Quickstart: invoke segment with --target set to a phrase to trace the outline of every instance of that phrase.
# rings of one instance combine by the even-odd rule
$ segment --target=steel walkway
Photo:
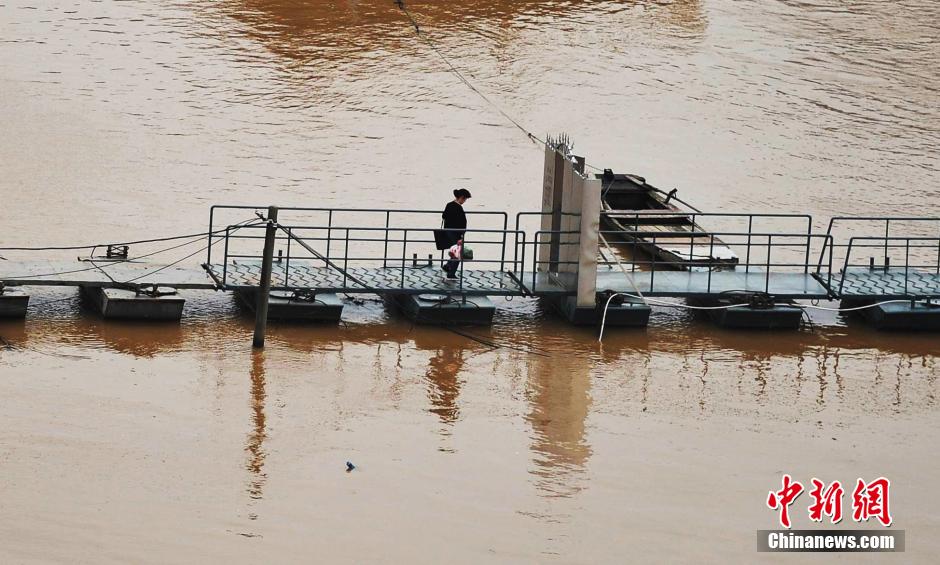
[[[443,272],[438,264],[413,267],[351,267],[345,270],[347,275],[333,268],[306,264],[288,266],[283,262],[272,265],[272,288],[288,290],[315,290],[319,292],[340,293],[413,294],[459,292],[468,295],[519,295],[523,292],[509,274],[493,270],[464,270],[460,280],[450,283],[444,281]],[[219,264],[206,264],[205,269],[219,286],[229,289],[254,288],[259,286],[261,279],[261,261],[232,261],[226,266]]]
[[[691,254],[718,241],[733,250],[740,262],[731,267],[725,262],[684,268],[641,254],[627,244],[598,250],[596,290],[679,298],[723,295],[730,293],[763,293],[782,299],[842,299],[867,300],[940,298],[940,234],[940,222],[940,218],[833,218],[826,233],[814,233],[805,227],[806,215],[792,215],[798,229],[757,227],[759,214],[715,214],[707,223],[719,227],[715,231],[683,233]],[[442,253],[435,250],[432,224],[439,221],[440,212],[423,210],[368,210],[313,208],[282,208],[277,230],[277,254],[272,267],[272,288],[327,293],[420,294],[428,293],[505,296],[573,295],[576,287],[575,261],[563,261],[546,250],[548,246],[578,245],[577,232],[528,228],[520,224],[527,218],[538,220],[539,213],[519,213],[513,229],[503,211],[473,215],[465,238],[477,256],[461,262],[460,278],[455,284],[443,281],[441,267]],[[208,253],[202,266],[152,263],[134,260],[29,261],[0,260],[0,282],[8,286],[78,286],[137,289],[158,286],[186,289],[236,290],[259,287],[261,280],[261,250],[266,224],[246,225],[225,217],[257,208],[216,206],[211,211]],[[624,234],[599,231],[613,241],[615,235],[661,237],[637,231]],[[780,215],[766,215],[779,225],[788,218]]]

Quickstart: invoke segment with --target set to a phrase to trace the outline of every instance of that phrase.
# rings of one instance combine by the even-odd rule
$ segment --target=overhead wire
[[[122,282],[122,284],[129,284],[136,281],[164,270],[177,265],[182,262],[210,248],[219,242],[220,240],[211,241],[211,242],[199,249],[173,262],[153,270],[148,271],[138,276]],[[233,233],[245,227],[249,227],[253,225],[259,225],[265,222],[258,222],[254,224],[248,223],[253,221],[254,217],[229,226],[222,231],[229,231],[229,233]],[[176,248],[191,244],[203,239],[209,235],[174,247]],[[150,254],[151,256],[163,251],[161,251]]]
[[[0,247],[0,251],[34,251],[38,252],[47,251],[70,251],[88,249],[94,249],[98,247],[133,245],[137,245],[149,243],[156,243],[196,237],[206,237],[224,232],[225,228],[220,230],[154,238],[122,242],[101,243],[85,245],[63,246],[40,246]]]
[[[489,97],[474,85],[448,58],[429,35],[423,32],[418,22],[405,5],[404,0],[395,0],[395,3],[406,16],[414,28],[416,36],[427,44],[461,82],[469,88],[513,125],[521,131],[531,140],[545,146],[549,145],[547,140],[540,138],[505,111]]]
[[[133,259],[137,260],[150,257],[193,244],[213,235],[224,232],[234,226],[239,229],[255,219],[249,218],[225,228],[197,234],[191,234],[143,240],[139,240],[136,244],[164,241],[171,241],[186,238],[194,238],[189,241],[142,255]],[[100,271],[114,283],[121,282],[112,278],[104,269],[128,261],[119,261],[104,265],[98,265],[94,260],[89,260],[93,266],[72,270],[4,277],[4,280],[15,280],[44,278],[61,275],[74,274],[96,270]],[[99,244],[88,246],[75,246],[74,249],[94,249],[105,246],[107,244]],[[201,251],[207,250],[209,245],[184,258],[189,258]],[[62,247],[48,248],[57,250],[70,248]],[[130,245],[135,243],[109,244],[113,245]],[[28,248],[28,250],[46,250],[42,248]]]

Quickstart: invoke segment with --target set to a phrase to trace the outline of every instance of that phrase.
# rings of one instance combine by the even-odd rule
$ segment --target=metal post
[[[650,265],[651,263],[650,279],[649,292],[652,293],[653,291],[655,274],[656,270],[657,260],[657,256],[654,252],[651,256]],[[654,250],[656,246],[656,236],[657,235],[653,234],[651,243]]]
[[[888,266],[889,262],[888,255],[889,233],[890,219],[886,219],[885,230],[884,254],[885,264],[885,271],[887,271]]]
[[[292,240],[290,227],[287,230],[287,254],[285,267],[284,278],[285,283],[284,284],[285,288],[290,286],[289,272],[290,266],[290,256],[291,244]]]
[[[805,263],[804,274],[809,274],[809,264],[810,250],[812,243],[812,220],[809,220],[808,225],[806,244],[806,250],[804,260]]]
[[[269,205],[261,270],[256,307],[256,317],[253,341],[253,347],[258,348],[264,347],[268,310],[269,297],[271,286],[272,263],[276,238],[278,207]]]
[[[772,235],[768,234],[767,247],[766,267],[765,282],[765,294],[769,294],[769,281],[771,269],[771,261],[772,239]]]
[[[209,237],[207,253],[207,258],[206,263],[211,265],[212,258],[213,236],[213,223],[215,206],[210,206],[209,231]]]
[[[224,287],[227,280],[227,270],[229,246],[229,241],[231,230],[231,226],[227,226],[225,230],[225,239],[223,263],[223,270],[222,283]]]
[[[909,272],[910,239],[910,237],[905,240],[905,256],[904,287],[904,292],[906,296],[908,294]]]
[[[403,233],[403,238],[402,242],[403,246],[402,254],[401,267],[401,287],[404,288],[405,286],[405,277],[406,279],[405,271],[406,257],[408,237],[408,230],[404,228]],[[388,232],[386,229],[386,240]]]
[[[389,230],[390,224],[390,215],[391,211],[386,210],[386,218],[384,236],[383,261],[383,267],[387,267],[388,245]]]
[[[500,269],[501,273],[505,272],[505,262],[506,246],[507,238],[508,220],[508,216],[504,213],[504,218],[502,238]]]
[[[708,259],[706,263],[708,267],[707,287],[707,291],[710,295],[711,291],[712,274],[713,270],[712,260],[714,255],[713,248],[714,250],[714,243],[715,235],[710,233],[710,238],[709,255]]]
[[[348,277],[347,275],[349,267],[348,265],[349,257],[349,248],[350,232],[350,228],[346,227],[345,230],[345,235],[343,273],[343,286],[346,287],[348,283],[347,282]]]
[[[748,232],[746,252],[745,267],[745,272],[749,274],[750,260],[751,249],[753,226],[753,214],[748,215]]]

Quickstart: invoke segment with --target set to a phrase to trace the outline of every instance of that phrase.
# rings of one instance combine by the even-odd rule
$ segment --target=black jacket
[[[443,222],[443,227],[446,229],[465,230],[467,226],[467,221],[466,214],[462,206],[455,201],[451,201],[446,206],[442,214]],[[463,237],[463,231],[458,232],[448,232],[454,243]]]
[[[442,214],[444,225],[442,226],[446,229],[466,229],[467,225],[466,213],[461,205],[454,201],[450,201],[446,206]]]

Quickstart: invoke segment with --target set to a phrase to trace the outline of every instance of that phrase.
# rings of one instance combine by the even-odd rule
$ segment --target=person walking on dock
[[[450,230],[444,232],[449,239],[448,254],[449,258],[443,266],[447,280],[453,280],[457,278],[456,274],[463,251],[463,240],[468,221],[462,205],[471,197],[471,193],[466,189],[461,188],[453,191],[455,199],[447,204],[442,214],[444,230]]]
[[[455,199],[447,204],[442,214],[443,222],[443,228],[447,230],[465,230],[467,226],[467,219],[466,214],[463,208],[463,204],[472,196],[468,190],[460,188],[453,191]],[[463,238],[463,231],[450,231],[448,233],[451,238],[451,245],[455,244]]]

